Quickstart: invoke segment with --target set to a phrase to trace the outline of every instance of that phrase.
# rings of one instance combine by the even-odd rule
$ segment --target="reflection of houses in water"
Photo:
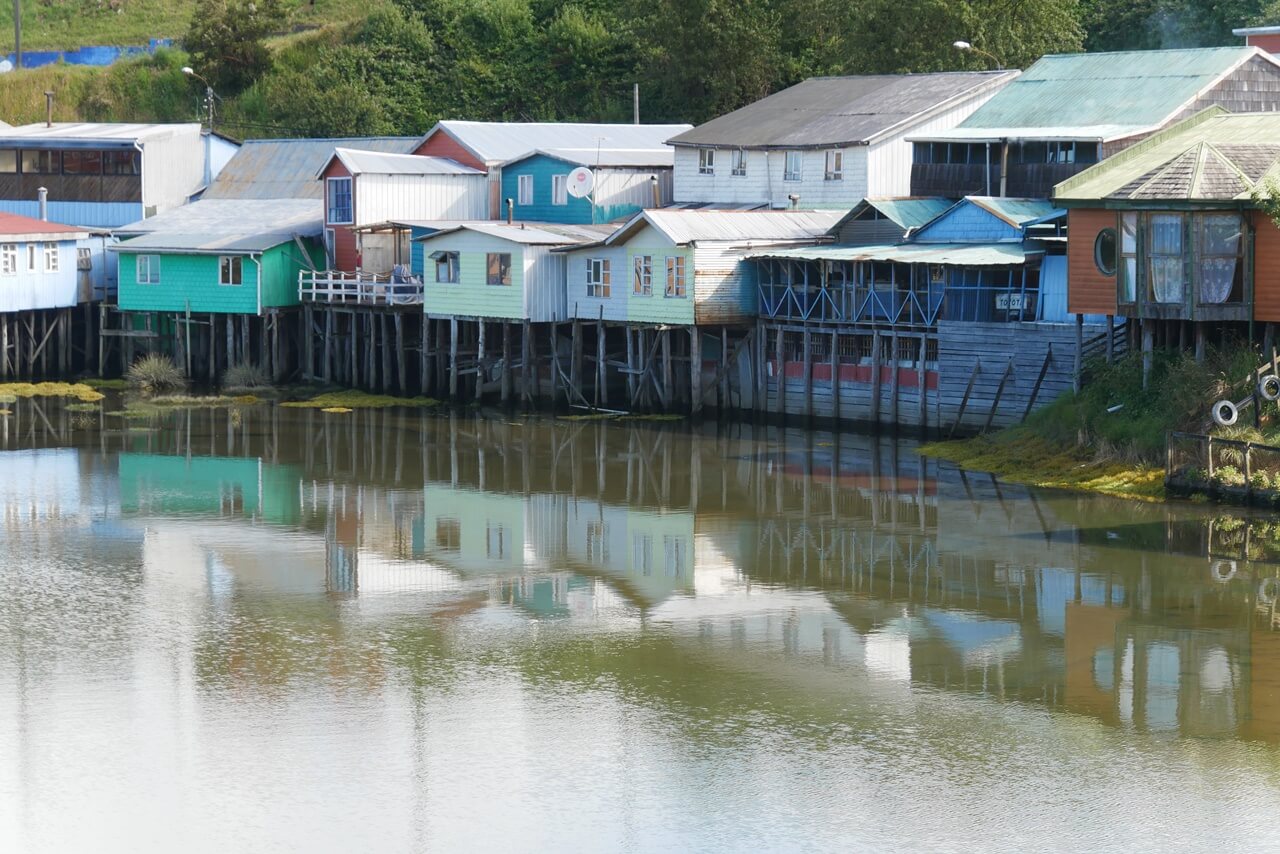
[[[300,472],[292,465],[266,465],[260,457],[183,456],[145,453],[120,453],[118,458],[121,505],[124,515],[145,516],[176,516],[237,517],[283,525],[296,524],[299,519],[298,485]]]

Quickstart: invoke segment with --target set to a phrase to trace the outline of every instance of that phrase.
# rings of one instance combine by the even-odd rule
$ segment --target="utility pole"
[[[13,0],[13,10],[15,37],[15,68],[22,68],[21,34],[21,11],[20,0]]]

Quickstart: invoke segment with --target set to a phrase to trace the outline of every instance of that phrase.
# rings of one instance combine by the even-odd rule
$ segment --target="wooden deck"
[[[422,282],[411,276],[398,276],[360,272],[351,273],[340,271],[302,271],[299,275],[299,300],[304,303],[318,303],[332,305],[369,306],[422,305],[424,291]]]

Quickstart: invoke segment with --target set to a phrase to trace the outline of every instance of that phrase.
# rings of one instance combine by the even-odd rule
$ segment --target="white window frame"
[[[26,271],[30,273],[35,273],[39,271],[39,259],[38,245],[32,241],[25,244],[26,248]]]
[[[715,148],[699,148],[699,163],[698,170],[699,174],[708,175],[714,175],[715,171]]]
[[[326,179],[325,214],[326,223],[337,225],[350,225],[354,223],[354,196],[353,179],[349,176],[343,177],[331,177]],[[349,219],[344,220],[333,219],[334,205],[333,188],[343,181],[348,188],[347,195]]]
[[[517,175],[517,204],[524,206],[528,206],[534,204],[534,175],[524,174]]]
[[[832,149],[825,152],[825,161],[824,180],[829,181],[843,181],[843,150],[837,149]]]
[[[664,295],[669,298],[686,298],[687,292],[686,257],[680,256],[666,256],[666,269],[667,275]]]
[[[641,296],[652,296],[652,275],[653,255],[635,255],[633,265],[633,294]]]
[[[609,299],[611,294],[611,281],[610,258],[587,258],[586,290],[587,296],[592,298]]]
[[[135,257],[135,281],[141,285],[159,285],[161,281],[161,265],[160,256],[156,255],[140,254]]]
[[[731,157],[731,176],[742,177],[747,175],[747,153],[745,149],[738,148],[733,150]]]
[[[45,242],[43,245],[43,271],[46,273],[58,273],[60,268],[59,247],[56,242]]]
[[[7,276],[16,275],[18,271],[18,244],[14,243],[5,243],[0,245],[0,275],[5,275]]]
[[[803,152],[798,150],[789,150],[784,153],[784,171],[783,180],[789,182],[798,182],[802,180],[803,157]],[[794,157],[794,169],[792,168],[793,162]]]
[[[219,286],[238,287],[243,285],[243,256],[234,255],[232,256],[219,256]],[[237,271],[239,281],[232,281],[228,280],[237,278]]]
[[[567,189],[568,175],[566,174],[552,175],[552,206],[564,206],[568,204],[568,193]]]

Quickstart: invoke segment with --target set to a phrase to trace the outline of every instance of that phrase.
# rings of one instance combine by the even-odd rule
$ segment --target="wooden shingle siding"
[[[160,257],[160,280],[158,284],[138,284],[136,276],[138,255],[124,251],[120,255],[119,284],[119,307],[131,311],[156,311],[180,313],[188,309],[197,313],[257,314],[257,263],[247,258],[243,261],[243,284],[236,286],[219,285],[219,256],[142,253]],[[296,283],[294,290],[296,303]]]
[[[1261,57],[1256,56],[1243,64],[1175,117],[1174,121],[1186,118],[1214,105],[1221,106],[1233,113],[1270,112],[1280,110],[1280,69],[1273,63]]]
[[[1114,315],[1117,310],[1116,276],[1105,276],[1097,267],[1094,258],[1094,246],[1097,235],[1105,228],[1118,229],[1118,218],[1115,212],[1102,210],[1073,209],[1068,212],[1068,308],[1072,313]]]
[[[1254,243],[1254,316],[1256,320],[1270,322],[1280,321],[1280,231],[1263,213],[1255,212],[1253,222],[1255,230]]]

